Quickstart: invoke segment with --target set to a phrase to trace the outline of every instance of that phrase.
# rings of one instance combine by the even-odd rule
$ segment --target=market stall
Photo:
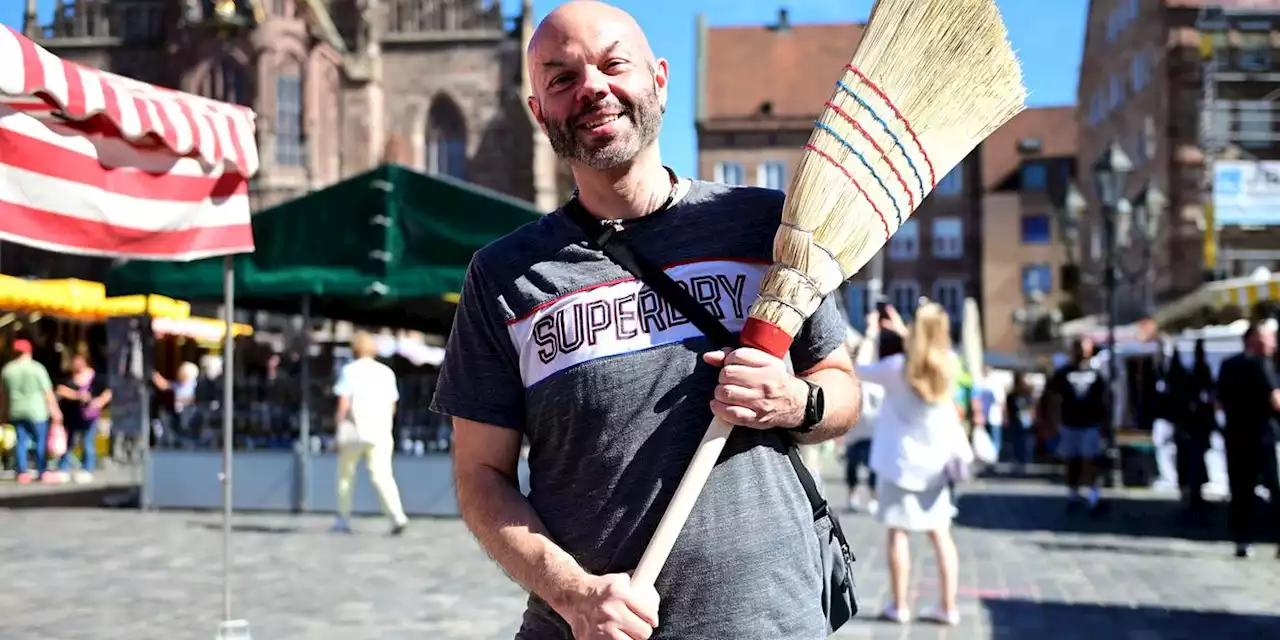
[[[224,294],[228,346],[232,345],[233,291],[232,255],[254,251],[247,183],[259,168],[253,111],[247,108],[208,100],[62,60],[7,26],[0,33],[0,131],[0,239],[60,253],[173,262],[225,255]],[[224,567],[229,567],[233,462],[229,445],[221,460],[220,476],[224,522]],[[107,374],[134,378],[138,388],[142,388],[139,373],[147,367],[140,352],[127,350],[129,356]],[[230,619],[230,586],[224,575],[223,620]],[[231,441],[231,414],[224,420],[224,442]],[[113,405],[119,405],[125,393],[113,397]],[[228,405],[232,387],[226,384]],[[147,424],[144,401],[142,423]]]

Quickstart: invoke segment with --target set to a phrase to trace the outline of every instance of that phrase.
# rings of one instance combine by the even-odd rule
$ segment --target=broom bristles
[[[749,315],[793,337],[826,296],[862,268],[920,205],[936,184],[985,138],[1025,108],[1026,93],[1019,64],[994,0],[880,0],[874,7],[853,61],[846,67],[810,137],[784,205],[783,222],[774,240],[774,265],[762,280],[760,296]]]

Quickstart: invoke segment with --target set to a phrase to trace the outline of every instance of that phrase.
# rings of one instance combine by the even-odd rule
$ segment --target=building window
[[[435,99],[428,113],[426,144],[426,157],[427,171],[434,174],[445,175],[463,180],[467,179],[466,125],[461,111],[455,102],[447,97],[441,96]]]
[[[1036,291],[1046,294],[1050,293],[1052,289],[1052,269],[1050,265],[1042,263],[1038,263],[1024,266],[1022,270],[1022,287],[1024,296],[1029,297]]]
[[[889,257],[894,260],[913,260],[919,257],[919,229],[917,220],[906,220],[891,238],[889,244]]]
[[[932,225],[932,250],[934,257],[952,259],[961,258],[964,252],[963,221],[957,217],[941,217],[933,220]]]
[[[1021,244],[1040,245],[1047,244],[1052,241],[1052,230],[1051,219],[1048,214],[1024,214],[1021,218]]]
[[[209,71],[202,84],[197,90],[199,94],[216,100],[244,106],[252,107],[252,101],[248,89],[247,75],[244,65],[228,54],[223,54],[211,64]]]
[[[895,280],[889,284],[888,291],[889,301],[899,313],[904,320],[908,320],[912,316],[917,307],[920,296],[920,286],[918,282],[913,280]]]
[[[1025,191],[1043,191],[1047,189],[1048,169],[1044,162],[1036,161],[1023,163],[1021,170],[1021,189]]]
[[[1150,77],[1150,66],[1149,68],[1150,55],[1146,52],[1138,52],[1133,58],[1131,64],[1131,80],[1132,88],[1135,94],[1141,92],[1148,84]]]
[[[774,161],[770,161],[761,164],[757,166],[757,186],[782,191],[786,191],[786,167],[782,162]]]
[[[1239,34],[1237,59],[1239,68],[1246,71],[1267,71],[1271,65],[1271,45],[1269,32],[1245,32]]]
[[[277,78],[277,93],[276,98],[274,132],[276,165],[281,166],[302,166],[305,162],[303,134],[302,80],[296,69],[283,72]]]
[[[851,325],[859,331],[866,331],[865,320],[870,308],[866,283],[861,281],[849,281],[845,287],[845,298],[847,314]]]
[[[1116,109],[1123,105],[1125,101],[1125,79],[1122,75],[1114,74],[1110,77],[1109,98],[1108,108],[1112,110]]]
[[[725,184],[734,185],[741,185],[746,184],[745,177],[745,173],[741,164],[734,162],[721,162],[716,165],[715,172],[714,181]]]
[[[932,290],[932,300],[944,308],[950,317],[953,327],[958,328],[963,317],[963,310],[965,294],[965,287],[964,282],[954,279],[940,279],[934,282]]]
[[[1237,101],[1239,129],[1238,138],[1242,145],[1246,147],[1265,147],[1270,145],[1272,136],[1272,104],[1268,101],[1241,100]]]
[[[957,164],[952,170],[939,181],[933,193],[944,196],[954,196],[963,193],[964,172],[963,163]]]

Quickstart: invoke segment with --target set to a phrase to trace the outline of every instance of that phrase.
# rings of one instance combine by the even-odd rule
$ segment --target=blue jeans
[[[71,470],[73,461],[79,463],[74,454],[75,439],[78,433],[81,437],[81,442],[84,458],[81,467],[85,472],[91,472],[95,469],[96,451],[96,432],[98,419],[88,421],[87,426],[83,423],[67,430],[68,440],[66,453],[61,457],[59,464],[60,471],[67,472]]]
[[[28,456],[27,451],[28,447],[33,447],[35,455],[35,472],[40,475],[46,471],[48,450],[48,436],[49,424],[48,420],[42,421],[14,420],[13,424],[16,430],[16,451],[17,457],[15,469],[19,475],[27,471]]]
[[[1036,450],[1037,440],[1035,431],[1031,429],[1023,429],[1012,434],[1012,442],[1014,449],[1015,461],[1022,464],[1028,464],[1034,462]]]
[[[870,489],[874,491],[876,484],[876,475],[869,465],[869,459],[872,445],[871,440],[864,439],[847,446],[846,453],[846,484],[852,490],[860,484],[858,478],[858,471],[860,467],[866,467],[868,471],[868,479],[867,484]]]

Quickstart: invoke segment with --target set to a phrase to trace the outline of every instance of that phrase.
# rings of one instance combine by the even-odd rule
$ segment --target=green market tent
[[[446,332],[452,318],[453,298],[461,287],[467,265],[475,251],[490,241],[541,216],[531,204],[449,177],[422,175],[398,164],[385,164],[369,172],[264,211],[252,218],[256,252],[235,257],[235,298],[239,308],[301,313],[303,298],[309,298],[313,315],[374,325],[415,328],[432,332]],[[223,293],[223,258],[215,258],[187,263],[132,261],[112,269],[105,280],[109,295],[161,294],[190,301],[221,301]]]

